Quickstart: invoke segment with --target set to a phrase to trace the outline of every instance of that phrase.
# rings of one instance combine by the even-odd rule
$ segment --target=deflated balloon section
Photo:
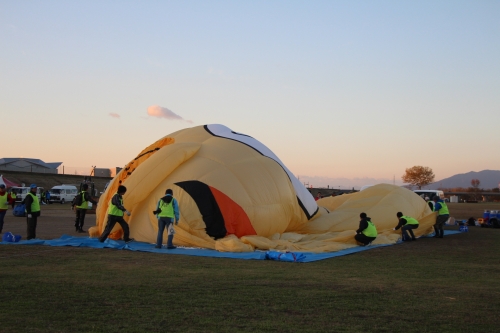
[[[109,204],[119,185],[125,186],[128,192],[123,196],[124,207],[132,213],[130,217],[125,217],[130,227],[131,236],[140,241],[155,243],[158,231],[157,217],[153,214],[159,199],[165,194],[166,189],[171,189],[179,205],[180,215],[179,224],[175,226],[174,244],[180,246],[205,248],[233,252],[246,252],[258,250],[301,251],[320,253],[343,250],[357,245],[354,237],[359,226],[359,214],[364,211],[376,226],[379,235],[371,244],[393,244],[401,238],[401,231],[392,230],[398,223],[397,212],[401,212],[418,220],[421,225],[413,231],[417,237],[430,233],[436,217],[421,197],[404,188],[387,184],[376,185],[360,192],[315,200],[286,167],[266,146],[250,136],[235,132],[222,125],[206,125],[186,129],[170,134],[147,147],[116,176],[101,197],[96,214],[96,225],[88,230],[92,237],[100,236],[106,224]],[[117,224],[109,237],[115,239],[122,237],[121,227]]]

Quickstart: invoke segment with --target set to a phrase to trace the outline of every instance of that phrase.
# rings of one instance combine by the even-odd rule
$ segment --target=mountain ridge
[[[453,188],[460,187],[467,188],[472,187],[471,182],[472,179],[477,179],[480,181],[479,188],[486,189],[498,188],[500,185],[500,170],[483,170],[478,172],[472,171],[465,173],[452,176],[433,183],[426,186],[422,187],[422,189],[431,189],[435,190],[441,188]]]

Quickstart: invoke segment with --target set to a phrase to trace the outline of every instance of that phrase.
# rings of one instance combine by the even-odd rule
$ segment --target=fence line
[[[92,167],[75,167],[62,165],[57,168],[58,172],[58,174],[77,175],[87,176],[91,175],[92,171]]]

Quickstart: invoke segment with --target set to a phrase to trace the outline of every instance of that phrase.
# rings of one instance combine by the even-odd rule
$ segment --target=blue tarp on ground
[[[22,240],[18,242],[0,242],[0,244],[7,245],[37,245],[60,246],[88,247],[93,248],[107,248],[155,253],[185,255],[210,257],[240,259],[269,260],[275,260],[291,262],[311,262],[355,253],[381,247],[390,246],[392,244],[378,245],[372,245],[364,247],[358,246],[340,251],[324,253],[296,252],[283,254],[283,252],[271,251],[258,251],[241,253],[225,252],[219,252],[215,250],[194,248],[186,248],[180,247],[172,250],[162,249],[156,249],[154,244],[139,242],[126,243],[123,241],[115,241],[108,238],[104,243],[100,243],[97,238],[81,237],[75,237],[67,235],[63,235],[59,239],[47,240],[34,239],[32,240]],[[450,235],[460,233],[459,231],[454,231],[446,230],[444,235]]]

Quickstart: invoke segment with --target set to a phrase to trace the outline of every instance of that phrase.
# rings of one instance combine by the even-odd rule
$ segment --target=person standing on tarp
[[[167,249],[174,249],[177,247],[173,245],[173,238],[175,233],[173,225],[174,219],[175,217],[175,225],[178,225],[179,217],[179,207],[177,201],[173,196],[173,192],[172,189],[167,189],[164,196],[158,202],[156,210],[152,212],[157,216],[158,220],[158,229],[157,242],[155,248],[162,248],[163,234],[165,227],[167,230]]]
[[[26,195],[25,200],[26,211],[27,217],[27,240],[36,238],[37,219],[40,215],[40,203],[38,198],[36,194],[37,192],[37,184],[30,184],[30,192]]]
[[[360,219],[359,227],[354,238],[360,246],[365,246],[369,244],[376,239],[378,233],[375,225],[371,222],[371,218],[367,216],[364,212],[360,214],[361,221]]]
[[[4,223],[4,218],[8,209],[9,205],[15,202],[16,197],[14,193],[7,193],[5,184],[0,184],[0,233],[2,232]]]
[[[117,193],[114,195],[109,203],[108,210],[108,218],[106,226],[102,234],[99,238],[99,240],[101,243],[105,241],[111,232],[116,223],[119,223],[123,230],[124,234],[123,238],[127,243],[133,241],[134,239],[129,237],[129,227],[127,223],[123,217],[125,212],[129,217],[131,214],[123,205],[123,200],[122,196],[126,193],[127,189],[125,186],[121,185],[118,188]]]
[[[435,196],[433,197],[434,207],[434,211],[437,211],[438,213],[434,227],[435,233],[434,238],[443,238],[444,236],[443,224],[449,219],[449,210],[445,202],[439,196]]]
[[[76,213],[75,226],[76,232],[80,233],[84,233],[83,227],[86,213],[88,209],[88,201],[95,205],[98,203],[92,199],[88,192],[88,184],[83,184],[81,192],[77,194],[73,203],[73,207]]]
[[[419,223],[416,219],[411,217],[405,216],[400,212],[398,212],[397,215],[399,221],[398,225],[392,230],[397,230],[401,228],[402,228],[403,241],[404,240],[410,240],[410,236],[412,241],[416,240],[415,236],[413,232],[413,229],[417,229],[419,227]],[[408,232],[410,235],[409,237]]]

